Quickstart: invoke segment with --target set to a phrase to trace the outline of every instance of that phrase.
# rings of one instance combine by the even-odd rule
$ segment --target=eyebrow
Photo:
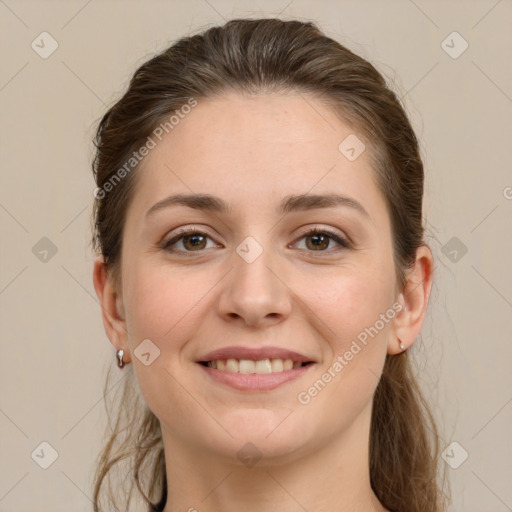
[[[332,193],[330,194],[308,194],[290,195],[285,197],[279,207],[278,212],[282,214],[298,211],[304,211],[312,209],[327,208],[341,206],[352,208],[370,220],[370,216],[364,207],[356,200],[347,196]],[[223,214],[229,213],[231,209],[227,202],[215,196],[208,194],[178,194],[164,198],[153,205],[146,213],[146,217],[162,209],[174,206],[185,206],[191,208]]]

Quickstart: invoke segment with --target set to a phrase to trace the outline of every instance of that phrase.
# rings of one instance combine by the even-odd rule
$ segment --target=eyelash
[[[205,251],[205,249],[194,251],[185,251],[173,249],[170,247],[186,236],[195,235],[201,235],[211,239],[211,237],[206,233],[201,231],[196,228],[184,228],[178,232],[175,236],[165,242],[162,247],[165,250],[172,253],[185,253],[187,257],[193,257],[195,253],[200,253]],[[300,240],[306,237],[319,234],[326,235],[341,246],[339,250],[348,249],[352,248],[352,244],[346,239],[334,232],[326,229],[313,228],[302,235],[298,240]],[[314,250],[309,251],[305,249],[308,252],[330,253],[332,249],[328,250],[312,251]]]

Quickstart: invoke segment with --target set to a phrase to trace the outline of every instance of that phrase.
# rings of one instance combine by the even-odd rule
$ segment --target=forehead
[[[189,150],[198,146],[210,153],[224,151],[232,157],[247,157],[252,155],[260,162],[268,155],[282,154],[287,163],[307,157],[317,160],[321,157],[320,152],[324,153],[324,159],[339,155],[338,145],[343,138],[353,131],[329,109],[316,98],[303,94],[262,94],[246,95],[230,92],[213,98],[199,99],[198,106],[188,115],[189,122],[183,122],[173,130],[175,144]],[[280,163],[274,161],[272,167],[276,166]]]
[[[370,165],[370,149],[367,144],[361,155],[351,161],[341,149],[346,149],[342,141],[365,140],[362,135],[355,132],[317,98],[302,94],[270,94],[246,95],[230,92],[212,98],[198,99],[198,104],[164,135],[143,161],[139,169],[136,202],[148,208],[155,202],[172,193],[208,193],[222,197],[234,206],[246,207],[261,201],[260,206],[280,201],[284,195],[295,194],[340,192],[354,196],[376,214],[385,204],[374,182],[374,173]]]

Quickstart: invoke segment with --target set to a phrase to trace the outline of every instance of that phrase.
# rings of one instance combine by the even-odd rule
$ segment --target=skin
[[[136,192],[128,208],[124,232],[119,284],[113,280],[100,255],[94,265],[94,286],[101,302],[106,333],[116,349],[125,349],[124,359],[134,371],[145,401],[160,421],[165,451],[169,496],[165,511],[298,511],[301,506],[308,511],[385,511],[369,486],[368,445],[372,400],[387,354],[398,354],[400,341],[409,348],[420,333],[431,289],[433,264],[431,250],[421,246],[404,288],[399,290],[393,260],[390,220],[383,195],[378,190],[367,150],[351,163],[337,147],[353,131],[313,96],[266,94],[251,96],[227,93],[212,99],[204,99],[148,154],[138,171]],[[271,391],[251,392],[234,390],[214,382],[195,361],[202,353],[233,345],[256,347],[274,345],[303,353],[317,362],[306,374]],[[304,406],[296,397],[319,379],[365,328],[371,326],[396,302],[403,307],[324,388]],[[343,205],[279,215],[276,207],[288,194],[317,194],[334,192],[352,197],[362,204],[369,217]],[[153,204],[175,193],[208,193],[224,199],[232,207],[228,215],[173,205],[146,216]],[[192,226],[209,236],[199,250],[179,239],[173,246],[180,254],[161,247],[179,227]],[[333,231],[352,241],[352,248],[342,248],[333,239],[317,250],[305,232],[316,227]],[[144,339],[151,339],[161,354],[147,367],[133,353]],[[264,249],[261,255],[249,264],[235,250],[250,235]],[[248,441],[255,445],[263,457],[253,467],[246,467],[236,455]]]

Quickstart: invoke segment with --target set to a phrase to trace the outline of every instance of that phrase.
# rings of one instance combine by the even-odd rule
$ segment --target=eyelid
[[[313,226],[310,225],[304,228],[299,236],[300,237],[316,232],[330,234],[335,235],[339,237],[347,240],[347,242],[350,242],[349,236],[345,234],[345,232],[333,227],[325,225],[318,224],[314,224]]]

